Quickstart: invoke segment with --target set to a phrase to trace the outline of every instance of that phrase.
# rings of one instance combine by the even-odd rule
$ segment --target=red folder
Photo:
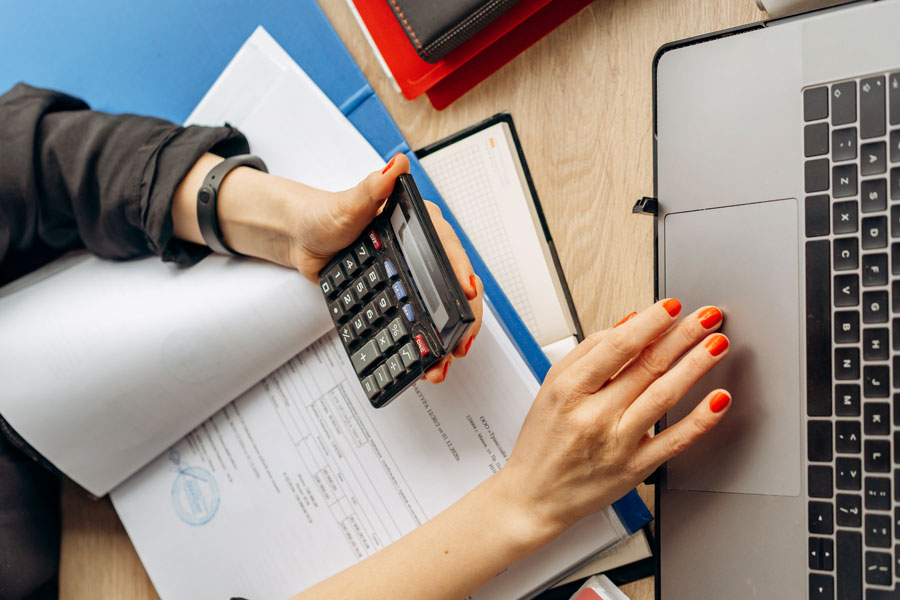
[[[385,0],[352,0],[362,20],[405,97],[412,99],[427,91],[434,107],[440,109],[445,107],[585,6],[591,0],[522,0],[487,26],[462,46],[437,63],[431,65],[419,58]]]

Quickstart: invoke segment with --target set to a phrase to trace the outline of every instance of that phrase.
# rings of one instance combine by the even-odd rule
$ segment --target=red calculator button
[[[380,250],[382,247],[382,243],[379,236],[374,230],[370,230],[368,234],[369,238],[373,245],[376,250]]]
[[[430,351],[424,338],[420,333],[415,336],[415,340],[419,350],[421,356],[427,355]]]

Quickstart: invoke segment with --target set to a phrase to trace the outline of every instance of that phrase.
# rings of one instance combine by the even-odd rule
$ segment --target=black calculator
[[[413,179],[409,174],[398,176],[394,188],[381,213],[351,246],[340,252],[319,274],[321,289],[328,303],[330,313],[344,347],[367,397],[375,408],[381,408],[422,377],[425,372],[454,350],[474,317],[464,292],[458,282]]]

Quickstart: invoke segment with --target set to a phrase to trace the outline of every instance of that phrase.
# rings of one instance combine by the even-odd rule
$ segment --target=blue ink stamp
[[[185,523],[192,526],[201,526],[206,524],[216,515],[220,502],[220,491],[215,479],[208,470],[195,466],[190,466],[179,469],[171,491],[171,497],[174,510],[177,516]]]

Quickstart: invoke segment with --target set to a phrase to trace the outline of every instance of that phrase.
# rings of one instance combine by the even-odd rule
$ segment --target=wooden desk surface
[[[424,96],[410,103],[393,90],[343,0],[319,0],[335,27],[414,149],[428,144],[504,109],[512,114],[585,331],[607,327],[629,312],[652,302],[652,220],[630,214],[634,200],[652,193],[651,62],[657,48],[667,42],[762,19],[753,0],[598,0],[444,111],[435,111]],[[153,599],[158,598],[108,500],[93,502],[72,485],[65,486],[63,497],[63,531],[60,597],[66,600],[105,598]],[[624,591],[634,600],[653,599],[652,578],[625,586]],[[646,502],[652,506],[652,490],[641,489]]]

